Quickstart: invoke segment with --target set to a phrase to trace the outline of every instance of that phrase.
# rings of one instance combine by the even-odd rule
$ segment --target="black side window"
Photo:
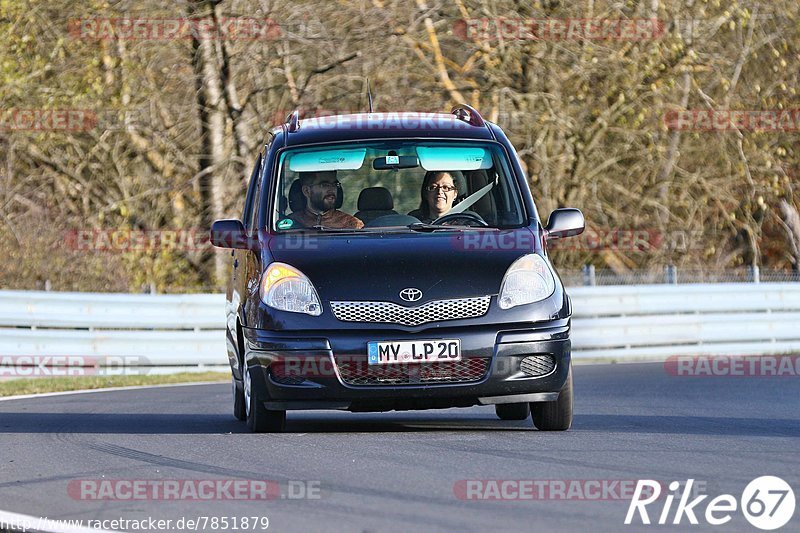
[[[261,201],[260,202],[261,195],[262,183],[261,160],[260,160],[256,171],[257,173],[255,177],[255,187],[253,193],[253,204],[250,212],[250,216],[247,225],[247,229],[256,229],[259,217],[258,217]]]
[[[250,228],[254,219],[255,221],[254,215],[257,210],[258,201],[257,197],[259,196],[258,192],[260,187],[261,166],[263,158],[260,154],[254,166],[250,179],[245,207],[243,214],[242,221],[246,228]]]

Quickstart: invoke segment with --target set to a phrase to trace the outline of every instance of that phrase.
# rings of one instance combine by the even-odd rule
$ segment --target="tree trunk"
[[[780,207],[786,231],[787,231],[787,238],[792,258],[792,267],[795,272],[800,272],[800,214],[795,206],[783,198],[780,203]]]
[[[192,63],[195,74],[197,107],[200,120],[202,150],[198,158],[198,184],[201,202],[201,227],[210,229],[212,221],[226,217],[226,191],[223,166],[227,158],[225,142],[226,114],[223,82],[216,58],[216,43],[214,39],[203,38],[199,39],[195,37],[192,41]],[[191,8],[193,16],[210,16],[213,12],[213,5],[206,0],[196,0]],[[215,279],[221,279],[224,269],[224,253],[214,253],[214,275]]]

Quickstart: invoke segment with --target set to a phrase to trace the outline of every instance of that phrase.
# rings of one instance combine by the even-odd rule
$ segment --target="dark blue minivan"
[[[284,430],[287,410],[326,409],[385,411],[494,405],[501,420],[524,420],[530,416],[539,430],[566,430],[571,426],[573,402],[570,349],[571,302],[547,255],[546,241],[579,234],[585,226],[579,209],[556,209],[545,226],[541,221],[518,156],[503,131],[466,104],[448,113],[369,113],[300,119],[295,111],[284,124],[272,130],[252,172],[241,219],[218,220],[212,225],[211,240],[218,247],[232,248],[227,296],[227,343],[233,383],[234,415],[256,432]]]

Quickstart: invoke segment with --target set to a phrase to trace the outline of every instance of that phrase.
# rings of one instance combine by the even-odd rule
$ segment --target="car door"
[[[239,260],[237,267],[237,287],[240,292],[241,302],[239,307],[241,320],[244,327],[252,327],[248,309],[252,308],[253,298],[258,299],[258,288],[261,273],[259,268],[258,253],[249,248],[244,250],[237,250]],[[248,239],[258,240],[258,223],[262,192],[263,155],[259,159],[252,178],[253,184],[247,216],[243,222]]]
[[[238,368],[238,362],[242,354],[238,354],[237,327],[237,321],[241,316],[240,309],[244,302],[243,298],[246,294],[243,285],[246,281],[242,273],[242,265],[246,259],[247,250],[233,249],[231,253],[231,267],[226,292],[227,304],[226,315],[227,313],[228,356],[233,367]],[[259,181],[262,159],[262,154],[258,155],[250,178],[241,219],[246,229],[252,218],[255,191]]]

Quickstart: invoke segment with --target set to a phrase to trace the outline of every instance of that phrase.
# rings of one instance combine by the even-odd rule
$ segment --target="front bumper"
[[[252,371],[253,386],[262,388],[268,409],[282,410],[309,409],[340,409],[354,411],[377,411],[461,407],[483,404],[514,403],[534,401],[554,401],[566,380],[570,364],[569,318],[516,328],[504,326],[499,332],[496,325],[464,327],[436,327],[411,334],[394,330],[347,330],[288,333],[245,328],[245,363]],[[436,339],[461,339],[462,361],[485,365],[485,371],[465,382],[423,382],[411,380],[405,383],[354,385],[349,376],[343,377],[343,365],[367,365],[367,342],[371,340]],[[520,368],[523,359],[535,356],[549,358],[554,364],[549,372],[532,377]],[[408,364],[408,370],[418,376],[421,367],[435,363]]]

